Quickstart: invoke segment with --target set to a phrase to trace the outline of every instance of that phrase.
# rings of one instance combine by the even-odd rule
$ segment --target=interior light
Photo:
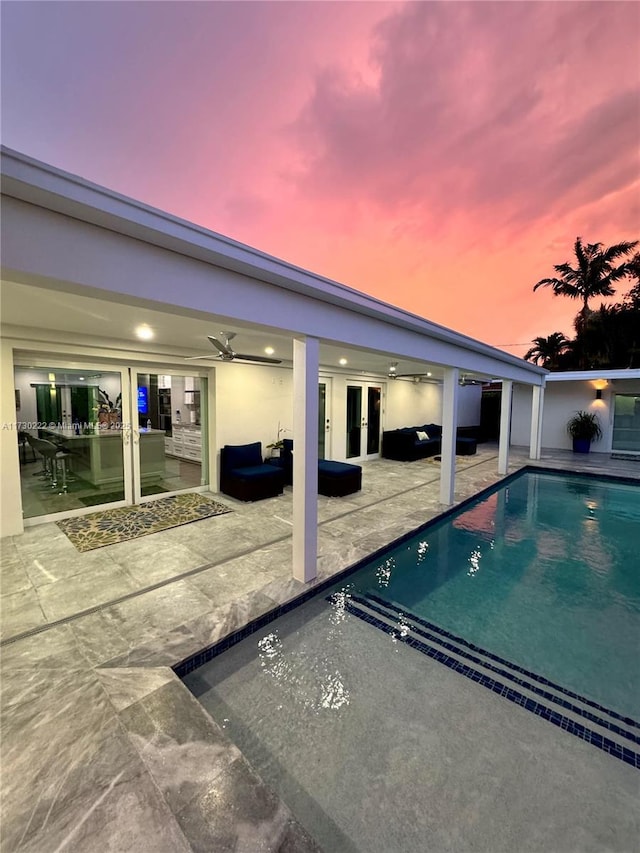
[[[81,381],[84,381],[85,377],[84,376],[80,376],[77,378]]]
[[[269,346],[267,346],[266,348],[265,346],[264,352],[268,355],[273,355],[275,351],[273,347]]]
[[[339,364],[343,366],[347,364],[348,363],[346,357],[345,359],[344,357],[339,359]]]
[[[432,373],[431,372],[427,372],[427,377],[431,377],[432,375]]]
[[[49,381],[51,382],[55,382],[55,373],[49,373],[48,376]]]
[[[142,340],[151,340],[154,336],[154,332],[148,324],[142,324],[135,328],[135,333],[138,338]]]

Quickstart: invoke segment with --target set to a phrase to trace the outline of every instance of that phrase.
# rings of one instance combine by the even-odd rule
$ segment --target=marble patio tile
[[[12,537],[2,537],[0,540],[0,569],[13,565],[20,565],[22,561]]]
[[[173,667],[183,660],[192,656],[202,649],[201,642],[187,625],[178,625],[172,628],[151,630],[144,631],[144,635],[132,641],[126,652],[103,662],[103,667],[116,668],[138,667],[145,668]]]
[[[243,758],[239,758],[228,767],[204,790],[195,797],[178,812],[177,819],[183,831],[188,838],[195,853],[207,853],[214,850],[218,853],[272,853],[288,851],[299,853],[321,853],[321,849],[306,831],[295,819],[288,808],[260,778]]]
[[[318,578],[308,583],[304,583],[289,576],[289,577],[277,579],[263,587],[260,594],[267,596],[273,603],[272,607],[279,606],[290,601],[307,592],[318,584]]]
[[[141,540],[135,540],[130,543],[121,543],[110,547],[110,558],[119,566],[125,569],[134,580],[139,589],[165,581],[206,564],[206,560],[202,554],[182,544],[165,545],[162,549],[158,549],[151,543],[142,547],[138,544]],[[137,545],[138,547],[124,548],[123,545]]]
[[[99,668],[94,671],[116,711],[120,712],[143,699],[161,687],[177,678],[169,667],[151,667],[147,668],[136,667],[132,668]]]
[[[253,540],[245,535],[242,528],[220,531],[196,529],[188,532],[176,529],[172,538],[174,545],[182,545],[200,556],[204,564],[213,564],[221,562],[241,552],[247,552],[256,548]]]
[[[53,551],[51,554],[43,555],[25,561],[27,573],[34,587],[39,589],[44,586],[67,580],[92,571],[100,571],[107,572],[115,567],[113,562],[110,558],[102,549],[81,553],[74,548],[73,553]]]
[[[197,641],[197,645],[194,653],[213,645],[274,608],[274,600],[259,591],[254,591],[208,613],[204,614],[189,622],[187,626],[193,633]]]
[[[198,643],[183,623],[201,613],[211,611],[212,603],[207,597],[183,580],[144,593],[126,601],[73,621],[70,627],[86,655],[94,665],[107,664],[113,667],[144,666],[170,666],[198,650]]]
[[[32,589],[32,585],[23,563],[21,559],[17,557],[14,559],[6,560],[0,568],[0,596],[10,595],[16,593],[23,592]]]
[[[47,620],[39,601],[36,591],[32,588],[0,597],[0,638],[4,640],[45,624]]]
[[[78,575],[43,586],[38,589],[38,596],[42,607],[49,620],[58,620],[80,612],[86,609],[104,604],[119,597],[137,591],[137,586],[133,579],[126,571],[109,561]]]
[[[40,559],[57,555],[69,557],[80,554],[67,536],[55,524],[43,524],[31,528],[27,528],[23,534],[14,537],[14,542],[17,552],[26,564],[35,559]]]
[[[185,686],[176,678],[121,712],[120,718],[137,750],[173,812],[177,812],[211,784],[228,765],[240,758],[241,754]],[[175,773],[178,766],[183,771]]]
[[[260,589],[274,577],[262,568],[255,565],[252,560],[242,558],[205,570],[189,578],[189,582],[203,594],[207,596],[214,607],[218,607],[233,601],[241,590],[245,593]]]
[[[57,775],[47,781],[40,779],[38,800],[31,805],[31,797],[26,800],[27,808],[32,805],[31,811],[3,824],[3,837],[8,843],[6,849],[29,853],[45,853],[65,850],[75,853],[117,853],[121,851],[152,851],[156,853],[191,853],[192,849],[186,840],[167,804],[123,731],[119,728],[103,741],[91,756],[78,755],[70,760],[65,772],[60,767]]]
[[[63,625],[49,628],[44,632],[4,645],[0,656],[4,689],[5,683],[4,679],[10,670],[20,670],[38,668],[45,668],[49,670],[60,668],[65,670],[85,668],[89,662],[82,648],[78,643],[70,625]]]
[[[131,649],[131,642],[126,635],[120,615],[111,606],[94,613],[75,619],[67,626],[91,666],[97,666],[111,660],[124,656]]]

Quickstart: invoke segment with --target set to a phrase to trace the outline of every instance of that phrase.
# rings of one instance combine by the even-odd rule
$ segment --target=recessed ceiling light
[[[154,336],[154,332],[148,324],[141,324],[135,328],[135,333],[138,338],[142,340],[151,340]]]
[[[81,381],[84,381],[85,377],[84,376],[80,376],[77,378]]]
[[[343,366],[347,364],[348,363],[346,357],[345,359],[344,357],[339,359],[339,364]]]
[[[431,377],[432,375],[432,373],[431,372],[427,372],[427,377]]]
[[[275,351],[273,347],[269,346],[267,346],[266,348],[265,346],[264,352],[268,355],[273,355]]]

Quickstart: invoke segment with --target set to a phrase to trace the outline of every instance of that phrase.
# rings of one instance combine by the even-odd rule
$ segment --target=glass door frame
[[[381,441],[383,425],[384,402],[386,391],[386,383],[381,381],[355,380],[347,379],[345,383],[345,460],[355,463],[380,458],[381,454]],[[347,457],[348,443],[348,408],[347,401],[348,391],[350,387],[361,389],[361,414],[360,455]],[[380,414],[379,423],[378,450],[374,453],[367,453],[369,439],[369,424],[368,420],[369,408],[369,391],[372,387],[380,389]]]
[[[319,459],[320,457],[320,433],[321,429],[324,437],[324,459],[332,459],[332,408],[333,392],[332,377],[320,373],[318,381],[318,388],[323,385],[325,389],[324,404],[324,423],[320,422],[320,410],[318,423],[319,435]]]
[[[111,373],[120,377],[121,397],[121,410],[123,414],[130,411],[130,389],[128,368],[120,363],[103,362],[97,363],[81,356],[62,357],[58,354],[50,355],[43,349],[23,355],[21,350],[15,353],[13,368],[54,369],[62,372],[66,370],[82,370],[87,373]],[[24,518],[23,523],[25,528],[43,523],[82,516],[105,509],[117,508],[132,505],[134,496],[132,458],[130,448],[132,436],[130,422],[123,421],[121,430],[124,498],[122,500]]]
[[[141,504],[162,498],[187,493],[203,493],[211,490],[211,467],[209,457],[208,428],[209,420],[208,402],[210,385],[214,378],[214,369],[198,367],[190,369],[180,368],[164,363],[142,363],[129,364],[127,370],[130,377],[129,414],[129,421],[131,425],[131,455],[133,491],[133,503]],[[205,394],[201,394],[201,478],[206,479],[206,483],[195,486],[143,496],[142,491],[142,477],[139,452],[140,440],[137,393],[138,383],[137,377],[139,373],[185,377],[196,377],[206,382],[207,389]]]
[[[640,440],[636,448],[622,448],[616,447],[616,438],[620,439],[619,433],[616,437],[616,429],[628,429],[630,433],[638,433],[640,439],[640,428],[635,426],[636,417],[634,404],[633,422],[627,427],[616,426],[616,406],[618,398],[632,398],[636,400],[640,400],[640,392],[624,391],[619,392],[615,392],[612,396],[613,401],[611,425],[611,451],[615,453],[621,453],[631,455],[640,455]],[[636,435],[631,438],[631,444]]]

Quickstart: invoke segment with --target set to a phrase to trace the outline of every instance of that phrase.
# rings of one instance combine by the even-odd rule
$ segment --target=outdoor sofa
[[[383,432],[382,443],[382,457],[399,461],[413,461],[441,454],[442,426],[432,423],[408,427]],[[456,455],[472,455],[476,453],[477,441],[470,428],[463,427],[458,429],[456,441]]]

